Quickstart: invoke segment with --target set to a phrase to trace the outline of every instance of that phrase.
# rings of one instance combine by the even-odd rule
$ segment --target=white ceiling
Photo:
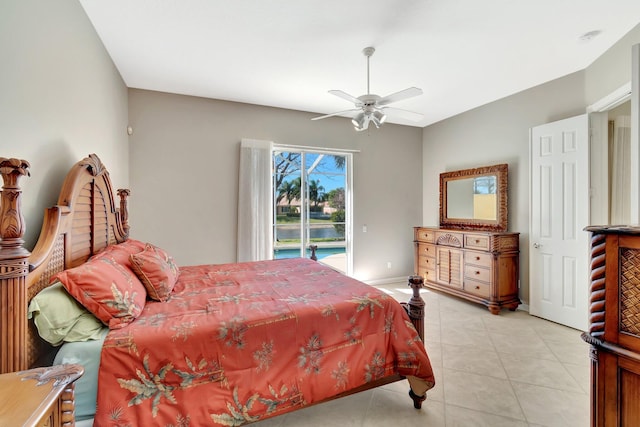
[[[327,92],[331,89],[340,89],[356,97],[366,93],[366,59],[361,52],[364,47],[373,46],[377,50],[371,58],[371,92],[383,96],[413,86],[422,88],[424,95],[392,104],[396,107],[422,113],[425,119],[416,123],[389,116],[389,122],[422,127],[503,97],[585,68],[640,22],[640,0],[307,0],[79,0],[128,87],[190,95],[326,114],[351,108],[352,104]],[[601,31],[600,35],[588,41],[580,40],[580,36],[591,31]]]

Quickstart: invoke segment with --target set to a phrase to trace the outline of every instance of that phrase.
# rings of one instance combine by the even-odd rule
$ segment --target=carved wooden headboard
[[[21,177],[29,174],[29,164],[26,160],[0,158],[0,173],[4,181],[0,201],[0,373],[22,370],[34,366],[52,350],[38,335],[32,323],[27,321],[27,306],[32,297],[50,284],[51,277],[58,272],[82,264],[91,256],[109,245],[127,240],[129,230],[126,201],[129,194],[129,190],[118,190],[120,202],[117,208],[108,171],[94,153],[72,166],[65,180],[57,204],[46,210],[40,236],[31,254],[22,246],[25,224],[21,209],[21,190],[18,182]]]

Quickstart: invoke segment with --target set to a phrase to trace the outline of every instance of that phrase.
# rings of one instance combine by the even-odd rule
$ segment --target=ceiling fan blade
[[[317,117],[312,118],[311,120],[318,120],[334,116],[342,115],[343,114],[358,111],[360,111],[359,107],[358,109],[352,109],[340,111]]]
[[[344,99],[353,103],[357,106],[358,106],[362,105],[362,101],[355,97],[343,91],[339,90],[328,90],[329,93]]]
[[[423,119],[424,115],[420,113],[408,110],[401,109],[394,107],[385,107],[382,109],[386,115],[387,114],[398,117],[405,118],[405,119],[417,122]]]
[[[388,95],[378,100],[377,105],[383,106],[395,102],[417,96],[422,95],[423,91],[419,88],[414,87],[410,87],[401,91]]]

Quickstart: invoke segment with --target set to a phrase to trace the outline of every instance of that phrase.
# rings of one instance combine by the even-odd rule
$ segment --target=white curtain
[[[614,121],[611,173],[611,193],[610,224],[630,224],[630,205],[630,182],[630,161],[631,157],[630,128],[630,116],[617,116]]]
[[[272,195],[271,159],[273,142],[268,141],[243,139],[241,142],[240,153],[239,183],[237,261],[239,262],[272,259],[273,255],[273,242],[272,221],[273,215],[271,203]]]

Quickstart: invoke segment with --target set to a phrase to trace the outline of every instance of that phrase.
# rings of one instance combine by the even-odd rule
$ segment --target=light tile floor
[[[352,427],[403,426],[440,427],[521,427],[585,427],[589,425],[589,369],[588,346],[580,338],[580,332],[530,315],[526,312],[502,310],[499,316],[490,314],[485,307],[443,294],[423,289],[422,295],[426,302],[425,343],[435,373],[437,385],[429,392],[421,410],[415,410],[407,394],[408,386],[406,382],[399,382],[253,424],[260,427],[329,426]],[[402,301],[408,301],[411,291],[405,283],[392,285],[376,286]]]

